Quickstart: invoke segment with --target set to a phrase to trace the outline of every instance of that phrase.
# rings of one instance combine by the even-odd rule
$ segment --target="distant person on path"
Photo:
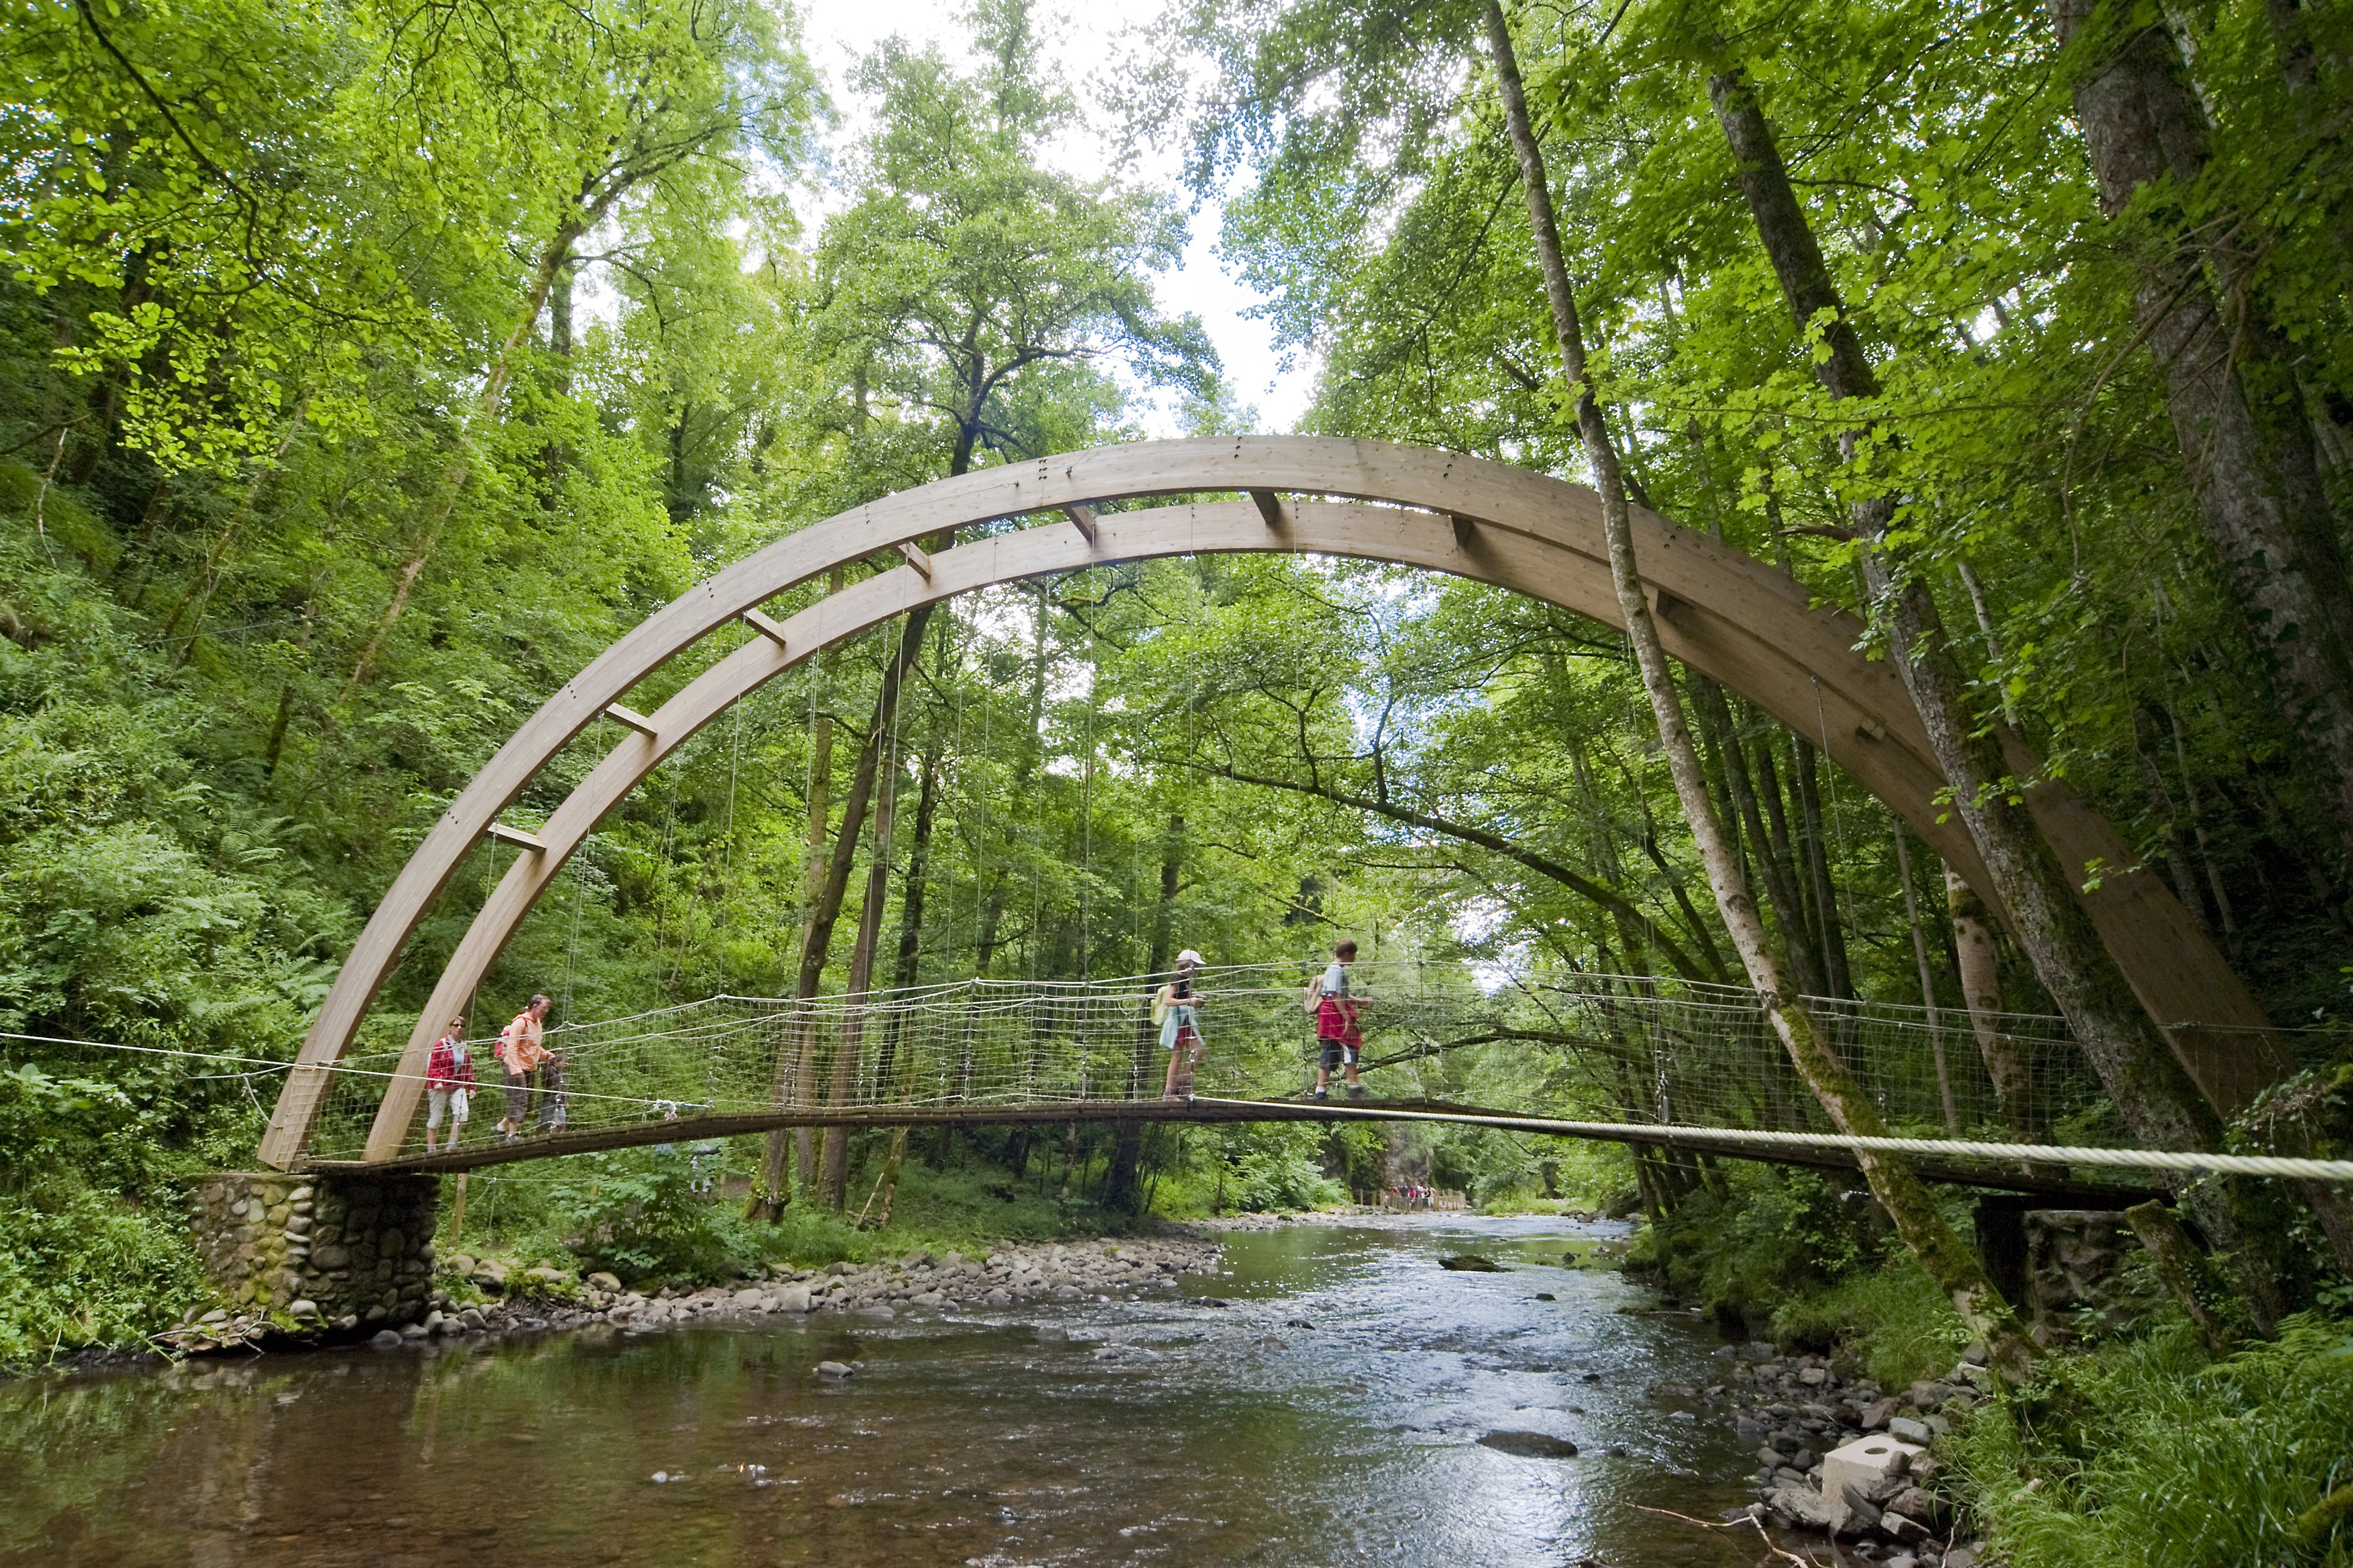
[[[1191,1097],[1193,1076],[1203,1059],[1204,1047],[1198,1026],[1198,1012],[1203,999],[1192,985],[1195,974],[1205,962],[1197,951],[1187,949],[1178,954],[1174,979],[1163,985],[1155,995],[1154,1011],[1160,1026],[1160,1047],[1169,1054],[1163,1098],[1172,1100]]]
[[[427,1066],[427,1110],[425,1141],[427,1153],[436,1152],[436,1133],[446,1118],[450,1125],[445,1150],[455,1151],[470,1114],[470,1099],[477,1087],[469,1047],[462,1035],[466,1021],[462,1015],[450,1020],[447,1033],[432,1046]]]
[[[1348,1099],[1356,1100],[1365,1098],[1358,1074],[1358,1058],[1362,1037],[1357,1021],[1362,1001],[1352,994],[1348,967],[1357,954],[1357,943],[1345,939],[1334,947],[1334,960],[1311,989],[1317,1026],[1319,1061],[1312,1100],[1327,1101],[1329,1080],[1335,1068],[1344,1071]]]
[[[532,1110],[533,1093],[539,1068],[549,1057],[544,1046],[543,1024],[552,1001],[543,994],[534,995],[526,1008],[520,1013],[501,1032],[496,1049],[504,1072],[505,1114],[498,1125],[497,1133],[508,1142],[519,1138]]]

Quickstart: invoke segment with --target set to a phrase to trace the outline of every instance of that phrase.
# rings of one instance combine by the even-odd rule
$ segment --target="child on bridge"
[[[1327,1101],[1329,1079],[1335,1068],[1344,1069],[1347,1097],[1353,1100],[1366,1098],[1357,1072],[1362,1037],[1357,1019],[1363,1000],[1352,994],[1347,965],[1356,959],[1358,945],[1352,940],[1343,940],[1334,947],[1334,960],[1319,979],[1311,985],[1308,999],[1316,1016],[1319,1060],[1312,1100]]]
[[[1164,1093],[1164,1099],[1190,1099],[1194,1074],[1203,1059],[1204,1047],[1198,1027],[1198,1012],[1203,999],[1193,986],[1194,974],[1204,962],[1199,952],[1187,948],[1178,954],[1174,978],[1160,988],[1155,998],[1154,1015],[1160,1026],[1160,1046],[1169,1053]]]

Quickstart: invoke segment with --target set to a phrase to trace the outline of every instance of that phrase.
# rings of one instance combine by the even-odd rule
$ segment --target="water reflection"
[[[1707,1518],[1739,1500],[1744,1452],[1696,1388],[1718,1370],[1713,1336],[1684,1317],[1634,1314],[1649,1301],[1610,1272],[1562,1267],[1563,1250],[1589,1247],[1599,1227],[1452,1217],[1363,1228],[1302,1226],[1231,1237],[1225,1274],[1187,1285],[1230,1306],[1134,1302],[945,1320],[771,1321],[382,1355],[361,1350],[0,1389],[0,1563],[436,1568],[490,1555],[505,1568],[653,1562],[668,1564],[1398,1563],[1711,1565],[1753,1561],[1757,1544],[1655,1520],[1638,1502]],[[1498,1428],[1572,1439],[1577,1458],[1521,1458],[1475,1443]],[[1446,1272],[1436,1258],[1468,1250],[1506,1264],[1503,1273]],[[816,1375],[828,1358],[859,1364],[847,1382]]]

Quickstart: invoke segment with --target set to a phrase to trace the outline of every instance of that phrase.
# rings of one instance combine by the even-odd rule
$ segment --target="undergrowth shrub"
[[[549,1189],[550,1204],[564,1229],[563,1245],[589,1268],[607,1269],[629,1281],[652,1278],[712,1284],[759,1271],[776,1252],[775,1227],[754,1226],[744,1219],[739,1205],[712,1199],[705,1178],[681,1149],[663,1147],[607,1152],[563,1163],[563,1177]]]
[[[1897,1389],[1947,1372],[1958,1357],[1970,1337],[1957,1311],[1908,1251],[1894,1251],[1875,1268],[1854,1270],[1826,1289],[1790,1299],[1773,1311],[1772,1327],[1777,1342],[1822,1351],[1843,1350],[1883,1388]]]
[[[2175,1321],[2143,1337],[2042,1363],[2036,1381],[1984,1408],[1954,1441],[1954,1451],[1992,1537],[2010,1561],[2040,1568],[2353,1568],[2353,1523],[2339,1522],[2306,1539],[2297,1527],[2327,1495],[2353,1482],[2353,1332],[2343,1321],[2307,1316],[2289,1320],[2275,1342],[2255,1343],[2217,1361],[2186,1324]]]
[[[165,1326],[201,1294],[204,1280],[182,1217],[168,1210],[160,1215],[71,1182],[58,1182],[31,1195],[0,1198],[0,1367],[27,1366],[86,1346],[130,1343]]]
[[[1324,1175],[1313,1156],[1300,1150],[1279,1147],[1257,1149],[1244,1153],[1234,1162],[1232,1193],[1233,1207],[1249,1212],[1304,1210],[1345,1202],[1349,1194],[1340,1184]]]

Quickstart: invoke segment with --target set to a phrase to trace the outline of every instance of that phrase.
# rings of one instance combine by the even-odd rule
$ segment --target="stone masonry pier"
[[[421,1318],[431,1292],[438,1177],[428,1174],[340,1174],[326,1176],[267,1172],[210,1173],[196,1180],[191,1194],[191,1217],[201,1256],[219,1296],[219,1311],[258,1331],[263,1320],[279,1331],[314,1335],[398,1325]]]

